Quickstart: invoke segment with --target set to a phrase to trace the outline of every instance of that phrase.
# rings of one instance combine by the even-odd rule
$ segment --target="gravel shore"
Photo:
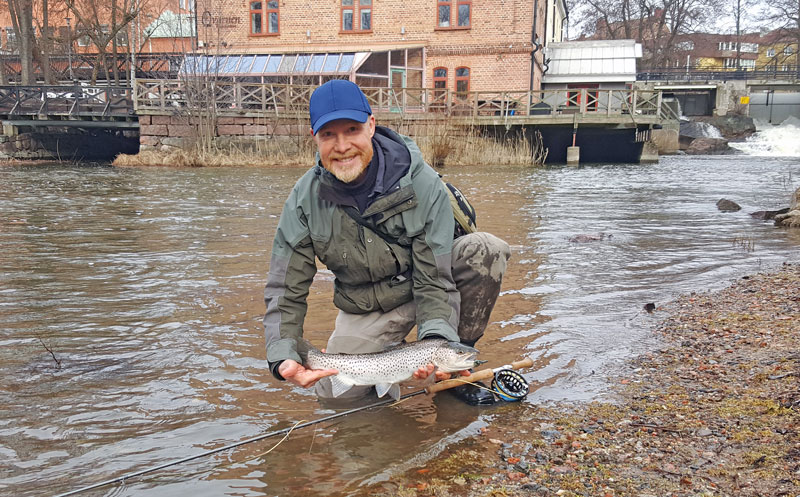
[[[611,378],[615,391],[614,402],[563,403],[538,406],[525,403],[503,405],[494,409],[490,425],[478,434],[456,444],[423,467],[415,468],[364,490],[362,495],[435,496],[800,496],[800,264],[785,264],[771,272],[743,277],[724,290],[712,293],[691,293],[656,311],[667,316],[654,332],[661,335],[661,347],[656,351],[633,360],[627,377]]]

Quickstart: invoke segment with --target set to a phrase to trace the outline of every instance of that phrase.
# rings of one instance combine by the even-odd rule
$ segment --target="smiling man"
[[[401,343],[416,325],[418,339],[443,338],[472,346],[481,338],[498,295],[510,248],[496,236],[480,232],[454,237],[455,220],[447,190],[436,172],[424,161],[415,142],[377,124],[365,95],[357,85],[345,80],[331,80],[315,90],[310,99],[311,133],[318,150],[316,164],[295,184],[285,204],[274,239],[265,296],[266,310],[264,320],[269,368],[276,377],[306,388],[314,386],[320,399],[332,397],[329,378],[336,370],[313,370],[303,366],[306,350],[302,337],[309,289],[316,271],[316,257],[335,275],[333,303],[340,310],[326,348],[329,353],[373,353]],[[471,384],[449,390],[468,404],[491,404],[495,400],[491,392]],[[347,391],[347,397],[360,398],[371,394],[372,387],[357,387]],[[433,364],[419,369],[414,376],[422,380],[434,372]]]

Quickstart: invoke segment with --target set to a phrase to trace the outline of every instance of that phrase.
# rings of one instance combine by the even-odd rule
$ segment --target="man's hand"
[[[417,379],[423,380],[427,378],[430,374],[434,372],[435,368],[435,364],[428,364],[428,365],[420,367],[417,371],[413,373],[413,377]],[[451,378],[451,374],[442,371],[436,370],[436,380],[439,381],[449,379]],[[469,376],[471,373],[467,370],[463,370],[457,373],[462,376]]]
[[[304,388],[308,388],[314,385],[321,378],[337,374],[339,370],[333,369],[325,369],[317,370],[307,369],[302,365],[293,360],[284,360],[278,368],[278,372],[283,378],[292,383]]]

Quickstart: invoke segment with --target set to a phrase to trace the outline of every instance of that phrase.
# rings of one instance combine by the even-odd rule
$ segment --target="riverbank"
[[[800,264],[786,264],[772,272],[744,277],[719,293],[691,293],[655,311],[666,316],[654,332],[662,339],[660,349],[633,360],[627,375],[613,379],[615,403],[506,404],[492,409],[489,427],[450,447],[425,466],[414,468],[389,480],[360,490],[358,495],[427,496],[676,496],[800,496]]]

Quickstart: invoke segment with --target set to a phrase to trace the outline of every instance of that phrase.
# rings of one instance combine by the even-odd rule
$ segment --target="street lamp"
[[[71,26],[70,21],[71,23],[71,19],[68,15],[65,19],[68,31],[67,41],[68,43],[68,69],[70,80],[74,80],[72,61],[71,57],[72,47]]]

